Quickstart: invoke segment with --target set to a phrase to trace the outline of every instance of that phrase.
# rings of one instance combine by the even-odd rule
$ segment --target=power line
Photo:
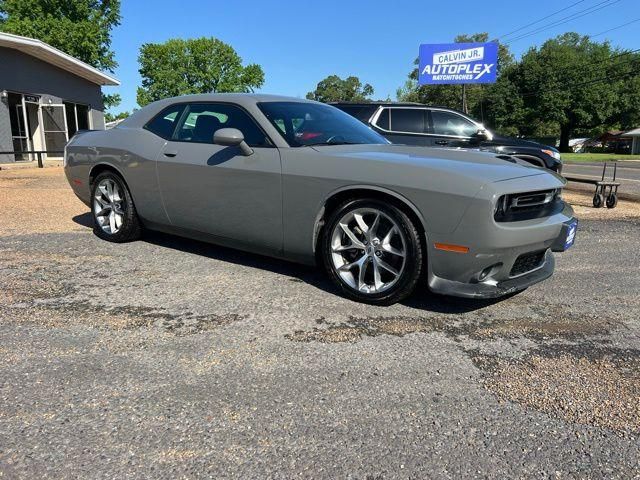
[[[622,0],[605,0],[586,9],[582,10],[553,22],[545,25],[539,28],[522,34],[505,42],[505,44],[510,44],[514,42],[538,33],[583,17],[605,8],[614,5]]]
[[[586,66],[587,68],[596,65],[630,54],[640,52],[640,48],[635,50],[627,51],[599,61],[588,63]],[[583,77],[594,71],[585,70],[577,73],[570,78],[557,78],[556,83],[563,84],[569,83],[576,78]],[[610,66],[617,67],[635,62],[640,66],[640,58],[631,58],[623,61],[612,63]],[[625,72],[612,77],[600,77],[596,80],[604,79],[603,81],[611,79],[615,79],[620,76],[633,75],[640,75],[640,69],[635,72]],[[571,84],[571,88],[591,84],[594,79],[581,83]],[[529,91],[521,95],[524,96],[529,96],[539,94],[541,91]],[[559,70],[561,71],[576,70],[572,67],[568,67]],[[546,89],[545,92],[558,90],[558,88]]]
[[[568,10],[576,5],[582,3],[587,0],[580,0],[572,4],[567,7],[563,8],[552,13],[535,21],[525,25],[517,29],[505,34],[498,37],[498,39],[506,37],[541,22],[562,12]]]
[[[584,66],[588,68],[594,65],[599,65],[599,64],[612,61],[614,59],[628,55],[640,52],[640,48],[633,50],[625,51],[600,60],[591,62],[587,62]],[[636,58],[632,58],[625,61],[620,62],[612,63],[612,65],[617,66],[639,60]],[[556,70],[556,72],[560,71],[561,72],[565,70],[575,70],[575,66],[568,66]],[[586,71],[582,73],[587,73]]]
[[[637,22],[640,21],[640,17],[636,19],[628,22],[609,29],[593,35],[587,35],[591,38],[597,37],[618,29],[625,27],[629,25]]]
[[[628,77],[640,76],[640,70],[635,72],[628,72],[621,74],[613,76],[607,76],[576,84],[571,85],[571,88],[573,88],[606,82],[622,79]],[[558,91],[563,89],[557,87],[534,92],[532,91],[523,93],[519,96],[524,97],[528,97],[534,95],[538,95],[542,93],[546,93]]]
[[[622,0],[604,0],[583,10],[580,10],[569,15],[535,29],[517,36],[507,41],[506,44],[509,44],[524,38],[534,35],[538,33],[569,22],[593,13],[621,1]]]

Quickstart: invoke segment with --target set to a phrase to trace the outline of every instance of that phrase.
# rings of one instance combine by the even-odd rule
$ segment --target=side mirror
[[[253,155],[253,151],[244,140],[242,132],[237,129],[231,128],[218,129],[214,134],[213,139],[214,144],[225,146],[238,146],[245,156]]]
[[[477,132],[472,135],[472,138],[476,140],[477,141],[485,141],[489,139],[487,132],[483,129],[479,129]]]

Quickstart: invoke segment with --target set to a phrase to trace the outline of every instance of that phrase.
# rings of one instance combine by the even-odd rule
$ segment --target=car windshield
[[[299,102],[262,102],[257,105],[264,114],[282,135],[290,146],[295,147],[319,145],[373,144],[385,144],[389,143],[386,139],[350,115],[334,107],[315,103]]]

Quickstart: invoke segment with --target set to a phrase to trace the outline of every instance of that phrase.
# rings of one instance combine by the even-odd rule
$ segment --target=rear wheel
[[[92,185],[91,205],[94,222],[94,231],[97,236],[105,240],[118,243],[126,242],[138,239],[141,235],[141,227],[133,201],[129,191],[121,177],[115,173],[108,171],[98,175]]]
[[[348,297],[363,302],[380,305],[389,305],[402,300],[412,293],[420,277],[423,263],[423,251],[419,233],[411,220],[404,212],[392,205],[371,199],[346,201],[331,214],[323,232],[322,245],[322,255],[325,267],[331,279]]]
[[[613,194],[608,195],[606,201],[606,207],[610,209],[615,208],[617,204],[618,198],[617,200],[617,195],[612,193]]]

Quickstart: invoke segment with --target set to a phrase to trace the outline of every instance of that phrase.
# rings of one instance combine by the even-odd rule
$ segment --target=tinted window
[[[73,103],[64,102],[68,135],[70,139],[77,131],[75,107]]]
[[[267,138],[249,115],[241,109],[233,105],[208,103],[204,104],[190,104],[186,113],[174,137],[176,140],[201,143],[213,143],[213,136],[216,131],[223,128],[235,128],[242,133],[247,144],[256,147],[262,147],[270,145]]]
[[[336,107],[365,123],[367,123],[375,111],[377,107],[374,105],[336,105]]]
[[[379,117],[376,121],[376,125],[381,128],[387,130],[391,129],[390,128],[390,118],[389,109],[383,109],[380,113]]]
[[[183,105],[179,104],[168,107],[162,111],[145,126],[146,129],[163,138],[168,139],[172,136],[176,121],[179,117],[184,107]]]
[[[391,130],[395,132],[427,133],[427,124],[425,121],[425,110],[416,108],[408,109],[393,108],[391,112]]]
[[[297,147],[312,145],[367,144],[385,144],[389,142],[370,128],[346,113],[332,106],[308,102],[262,102],[257,105],[267,118],[280,132],[290,146]]]
[[[463,117],[457,114],[451,112],[435,110],[432,110],[431,112],[434,134],[445,135],[464,136],[469,137],[478,131],[478,127],[474,124]]]
[[[85,105],[76,104],[76,108],[78,123],[78,130],[89,130],[89,107]]]

